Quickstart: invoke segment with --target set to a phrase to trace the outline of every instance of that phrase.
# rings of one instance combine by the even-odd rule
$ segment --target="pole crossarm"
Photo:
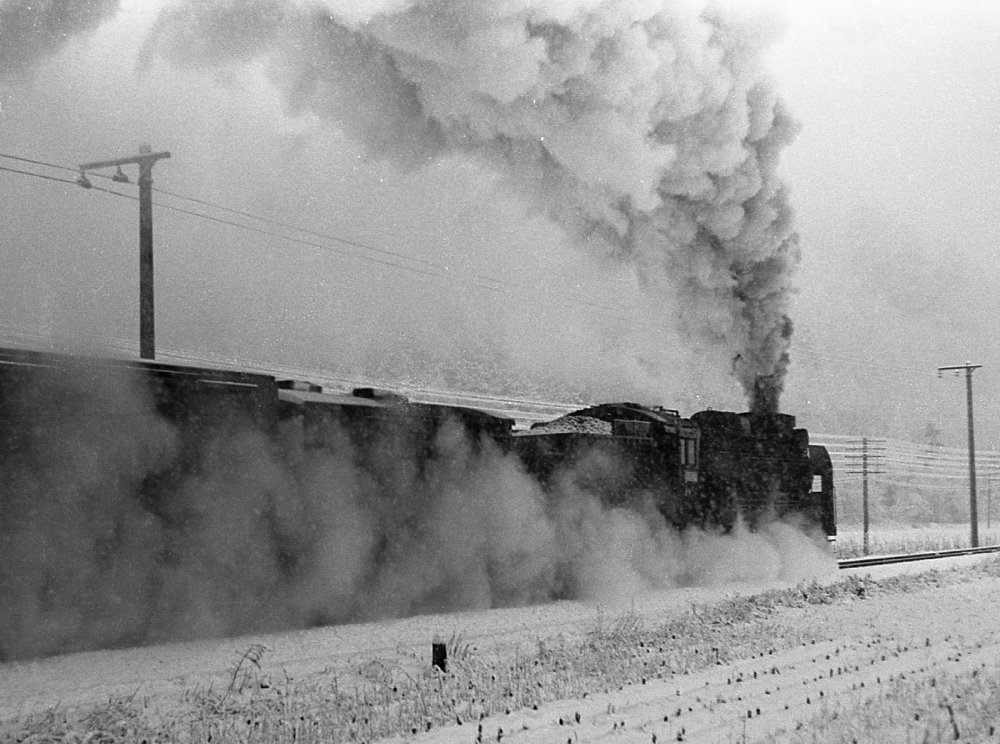
[[[938,372],[949,371],[958,371],[965,370],[970,374],[975,370],[980,368],[984,365],[967,363],[968,364],[960,365],[944,366],[938,367]]]
[[[171,154],[168,150],[155,153],[145,153],[134,156],[94,162],[82,164],[78,166],[81,171],[87,171],[132,164],[137,164],[141,166],[154,163],[158,160],[163,159],[170,158]]]
[[[116,181],[129,182],[120,166],[134,164],[139,165],[139,241],[140,285],[139,289],[140,355],[141,359],[155,359],[155,312],[153,258],[152,169],[158,160],[172,157],[169,151],[153,152],[149,144],[141,144],[137,155],[86,163],[79,165],[80,175],[76,182],[84,188],[92,188],[85,171],[113,167],[118,167],[118,172],[112,179]]]

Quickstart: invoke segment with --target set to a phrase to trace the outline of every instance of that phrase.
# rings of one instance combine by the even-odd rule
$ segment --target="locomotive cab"
[[[832,542],[836,540],[837,533],[836,520],[836,495],[834,483],[832,461],[828,451],[825,447],[818,445],[809,445],[809,454],[812,476],[812,485],[809,495],[809,504],[812,516],[822,527],[828,541]]]

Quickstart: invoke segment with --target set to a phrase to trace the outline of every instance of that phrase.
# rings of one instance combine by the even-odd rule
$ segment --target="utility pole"
[[[76,182],[85,188],[92,188],[86,176],[87,171],[110,167],[118,168],[112,180],[125,183],[130,181],[121,169],[122,165],[139,164],[139,227],[140,249],[140,358],[145,359],[155,359],[155,337],[152,206],[151,188],[152,184],[152,168],[157,161],[171,156],[169,152],[152,152],[149,145],[141,145],[137,156],[80,164],[80,176]]]
[[[971,547],[975,548],[979,546],[976,483],[975,454],[975,447],[973,415],[972,373],[983,365],[964,364],[966,365],[943,366],[938,368],[939,378],[943,371],[955,371],[957,376],[963,369],[966,374],[967,405],[968,447],[970,510]]]
[[[869,444],[870,440],[864,436],[859,445],[852,445],[852,451],[845,456],[853,460],[860,460],[862,470],[849,470],[848,473],[863,475],[863,550],[865,555],[870,554],[869,529],[870,524],[869,515],[869,494],[868,479],[869,474],[875,474],[884,473],[884,470],[871,470],[869,460],[877,460],[884,456],[880,453],[886,449],[882,444],[873,446]]]

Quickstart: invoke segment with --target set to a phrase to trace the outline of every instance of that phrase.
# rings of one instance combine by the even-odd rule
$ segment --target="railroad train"
[[[740,523],[753,530],[767,520],[795,517],[805,526],[836,538],[835,494],[831,461],[825,448],[809,444],[807,431],[795,427],[794,416],[777,413],[736,413],[708,410],[683,418],[677,410],[626,403],[599,404],[519,431],[512,419],[465,407],[415,403],[402,396],[372,388],[358,388],[349,393],[326,392],[319,386],[257,373],[156,362],[107,359],[16,349],[0,349],[0,467],[5,472],[38,473],[58,452],[45,435],[75,411],[84,436],[115,439],[115,429],[134,439],[134,427],[105,418],[100,431],[88,429],[86,408],[129,396],[147,399],[146,428],[152,421],[169,422],[171,441],[170,452],[142,469],[137,487],[143,509],[168,523],[182,519],[170,497],[178,482],[199,471],[214,442],[236,432],[255,431],[292,461],[306,453],[348,447],[357,467],[377,481],[387,470],[378,461],[408,462],[415,468],[414,483],[436,455],[435,441],[445,426],[459,427],[474,446],[490,445],[518,459],[523,469],[550,495],[564,485],[592,494],[609,506],[623,506],[640,497],[650,498],[667,522],[678,530],[695,527],[728,531]],[[136,418],[137,407],[111,402],[115,416]],[[103,398],[94,398],[95,389],[103,389]]]
[[[266,374],[151,361],[136,361],[0,348],[0,662],[77,651],[281,630],[433,612],[527,604],[590,595],[595,564],[616,570],[623,556],[604,539],[687,538],[693,527],[715,532],[761,528],[771,519],[795,520],[819,540],[836,534],[831,460],[788,415],[703,411],[686,418],[677,411],[625,403],[598,404],[524,430],[510,418],[467,407],[424,404],[372,387],[339,393]],[[650,585],[671,586],[688,580],[671,564],[656,562]]]

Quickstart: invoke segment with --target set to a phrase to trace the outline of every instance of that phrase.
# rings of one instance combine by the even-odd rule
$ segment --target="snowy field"
[[[529,608],[418,617],[382,623],[324,628],[279,635],[80,654],[0,666],[0,740],[201,741],[413,741],[436,742],[511,741],[811,741],[819,733],[824,741],[928,741],[989,738],[998,704],[1000,633],[994,614],[1000,598],[1000,567],[995,559],[979,559],[962,569],[873,578],[867,573],[831,575],[822,583],[776,586],[733,585],[652,592],[617,605],[565,602]],[[450,659],[444,675],[430,666],[433,639],[447,643]]]

